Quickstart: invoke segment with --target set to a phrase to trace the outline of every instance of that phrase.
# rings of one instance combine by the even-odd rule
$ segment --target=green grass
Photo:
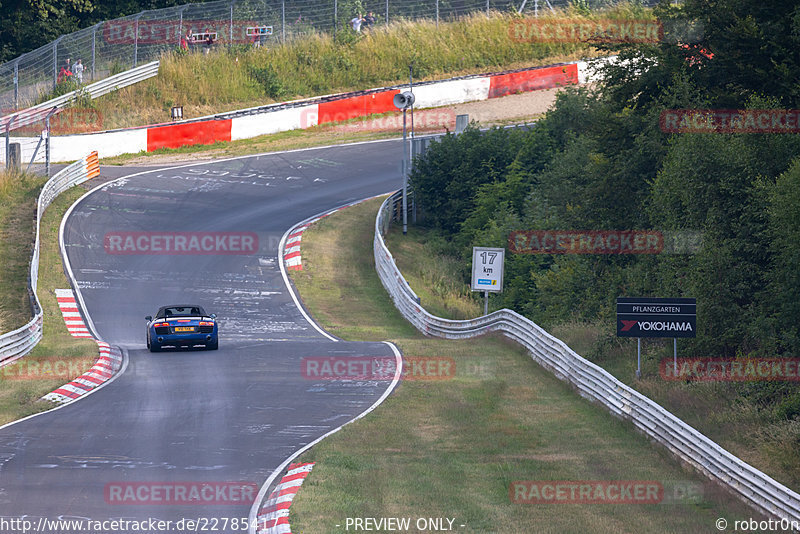
[[[685,469],[661,447],[654,446],[627,423],[611,417],[604,409],[585,401],[547,371],[535,364],[522,348],[500,336],[487,336],[462,342],[425,338],[399,315],[377,277],[372,260],[372,234],[378,199],[339,212],[313,225],[303,236],[303,271],[292,273],[300,294],[314,317],[328,330],[347,340],[392,340],[408,356],[452,357],[457,368],[453,380],[400,382],[396,391],[375,411],[317,445],[299,459],[317,463],[292,505],[291,523],[295,532],[342,532],[347,517],[456,517],[456,525],[466,524],[465,532],[710,532],[717,517],[740,518],[757,515],[727,493]],[[515,480],[635,480],[686,481],[703,486],[703,497],[696,502],[667,505],[531,505],[510,503],[509,488]],[[452,293],[449,260],[433,259],[435,268],[428,267],[427,245],[412,231],[404,238],[394,230],[387,242],[427,308],[457,315],[475,311],[476,301]],[[439,280],[439,288],[426,287],[426,280]]]
[[[58,245],[58,228],[64,212],[86,190],[76,187],[60,195],[46,211],[42,221],[38,294],[44,313],[44,337],[30,354],[0,370],[0,425],[53,407],[53,403],[38,400],[44,395],[57,388],[91,367],[98,355],[97,346],[93,341],[75,338],[70,335],[62,318],[54,293],[55,288],[70,288],[63,271]],[[0,183],[0,194],[3,200],[0,204],[0,253],[0,298],[5,302],[17,303],[14,312],[7,311],[1,319],[6,319],[0,331],[7,332],[26,323],[32,317],[26,289],[30,255],[35,234],[34,226],[36,199],[45,179],[31,176],[7,176]],[[39,371],[45,363],[61,365],[74,372],[53,379]],[[8,202],[14,198],[23,202],[16,209]]]
[[[368,88],[408,83],[409,65],[413,63],[415,80],[424,81],[462,75],[549,64],[598,54],[594,48],[581,43],[539,43],[519,42],[511,37],[510,24],[518,18],[507,14],[472,14],[457,21],[441,22],[437,29],[433,21],[408,22],[400,20],[361,35],[345,43],[335,40],[329,34],[312,34],[304,38],[268,48],[218,50],[207,55],[196,53],[163,55],[157,77],[102,97],[92,104],[103,118],[103,128],[127,127],[169,121],[172,105],[183,105],[185,119],[294,99]],[[627,6],[612,8],[605,16],[649,16]]]

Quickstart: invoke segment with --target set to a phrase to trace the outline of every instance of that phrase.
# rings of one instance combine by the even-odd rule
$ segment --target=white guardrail
[[[420,305],[419,300],[398,269],[384,242],[383,235],[388,229],[393,204],[399,195],[399,191],[383,203],[376,219],[374,242],[374,258],[379,277],[402,315],[418,329],[427,335],[451,339],[469,338],[495,331],[500,332],[523,345],[535,361],[575,388],[581,396],[605,406],[613,415],[633,423],[641,432],[665,446],[678,457],[730,490],[744,501],[770,517],[800,522],[800,495],[730,453],[656,403],[619,381],[603,369],[581,357],[560,340],[554,337],[530,320],[509,309],[498,310],[484,317],[468,320],[448,320],[430,314]]]
[[[54,110],[58,112],[68,104],[81,92],[85,92],[93,99],[111,92],[137,83],[157,75],[160,63],[159,61],[154,61],[144,65],[122,72],[32,107],[22,110],[0,118],[0,133],[5,133],[7,129],[17,129],[45,119],[50,112]]]
[[[44,185],[38,199],[34,248],[30,269],[30,281],[31,301],[34,308],[34,317],[25,325],[13,331],[0,336],[0,366],[10,363],[28,353],[38,343],[42,336],[43,314],[37,292],[38,273],[40,246],[40,235],[41,217],[48,206],[62,192],[89,179],[99,175],[99,168],[97,152],[92,153],[71,164],[56,174],[49,180]]]

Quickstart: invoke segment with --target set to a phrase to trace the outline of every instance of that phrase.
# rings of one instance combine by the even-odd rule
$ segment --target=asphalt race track
[[[316,330],[294,305],[278,267],[278,242],[288,228],[303,219],[346,203],[395,190],[401,185],[398,169],[403,147],[398,140],[255,156],[189,166],[158,169],[109,183],[79,201],[65,223],[64,242],[75,281],[98,337],[126,350],[126,367],[118,378],[81,401],[0,429],[0,518],[162,519],[248,517],[250,502],[224,495],[210,504],[167,505],[154,497],[120,505],[108,492],[124,483],[233,482],[258,487],[296,450],[363,412],[384,393],[392,381],[314,380],[302,376],[302,358],[326,356],[394,356],[389,344],[333,341]],[[152,315],[159,305],[194,302],[219,315],[220,347],[218,351],[168,349],[156,354],[145,350],[145,315]],[[105,237],[126,232],[253,232],[258,238],[258,250],[245,254],[112,254]]]

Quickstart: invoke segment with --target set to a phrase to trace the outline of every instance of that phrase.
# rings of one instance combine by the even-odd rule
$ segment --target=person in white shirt
[[[364,20],[362,17],[360,13],[357,16],[350,21],[352,28],[355,32],[360,32],[362,23]]]
[[[76,63],[73,68],[73,73],[78,84],[82,84],[82,78],[84,70],[84,66],[82,64],[82,59],[77,59]]]

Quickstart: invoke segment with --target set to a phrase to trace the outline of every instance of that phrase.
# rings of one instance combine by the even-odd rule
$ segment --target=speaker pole
[[[406,110],[404,107],[403,112],[403,145],[404,153],[402,169],[403,179],[402,209],[403,211],[403,235],[407,235],[407,184],[408,174],[407,170],[408,160],[408,146],[406,140]]]

